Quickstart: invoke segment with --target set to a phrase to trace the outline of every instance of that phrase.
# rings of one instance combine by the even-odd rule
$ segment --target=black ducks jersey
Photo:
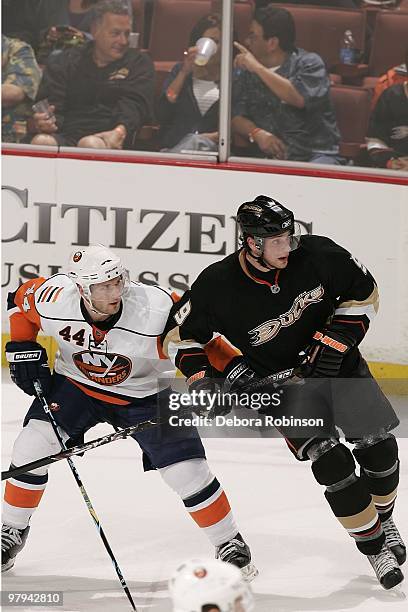
[[[208,361],[203,348],[213,337],[214,332],[221,334],[242,353],[249,365],[261,376],[298,365],[298,354],[309,345],[315,332],[321,330],[333,321],[356,339],[356,344],[360,343],[378,309],[378,291],[373,277],[365,267],[346,250],[328,238],[310,235],[301,237],[299,247],[290,253],[287,268],[262,273],[249,263],[243,248],[205,269],[178,303],[173,306],[164,337],[164,344],[170,357],[185,375],[189,377],[206,367]],[[357,347],[345,358],[345,365],[357,362],[358,351]]]

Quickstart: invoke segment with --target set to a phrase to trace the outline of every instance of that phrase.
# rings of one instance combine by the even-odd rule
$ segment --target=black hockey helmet
[[[263,195],[257,196],[253,201],[243,203],[239,208],[237,212],[237,222],[241,231],[241,237],[244,249],[255,259],[266,268],[270,268],[270,266],[263,258],[265,238],[276,236],[285,232],[289,232],[290,236],[290,252],[298,248],[300,239],[300,229],[299,224],[295,222],[293,212],[288,209],[274,199]],[[253,238],[255,245],[256,253],[248,245],[248,237]]]
[[[277,201],[267,196],[259,195],[253,201],[245,202],[239,207],[237,214],[237,221],[244,239],[248,236],[263,238],[274,236],[282,233],[288,231],[293,234],[295,225],[293,213]]]

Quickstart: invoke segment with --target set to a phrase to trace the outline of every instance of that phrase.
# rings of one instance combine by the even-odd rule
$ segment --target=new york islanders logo
[[[131,372],[132,364],[129,358],[119,354],[108,353],[92,351],[84,351],[73,354],[72,358],[76,366],[84,376],[94,383],[105,386],[110,386],[119,384],[128,378]]]
[[[265,343],[271,340],[279,333],[282,328],[290,326],[300,318],[306,308],[312,304],[320,302],[324,294],[324,288],[320,285],[312,290],[304,292],[296,297],[290,309],[276,318],[265,322],[256,327],[248,332],[251,335],[250,342],[252,346],[257,346]]]

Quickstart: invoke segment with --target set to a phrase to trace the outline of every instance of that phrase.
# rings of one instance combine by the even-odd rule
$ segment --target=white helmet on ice
[[[250,612],[254,610],[253,594],[238,568],[230,564],[217,560],[197,560],[189,560],[179,567],[169,581],[169,588],[175,612],[204,612],[216,610],[220,612]]]
[[[130,285],[129,274],[128,270],[124,267],[119,257],[111,250],[101,244],[96,244],[85,248],[81,248],[71,253],[67,269],[67,274],[78,286],[82,288],[84,298],[93,310],[91,287],[121,276],[123,283],[123,289],[122,296]]]

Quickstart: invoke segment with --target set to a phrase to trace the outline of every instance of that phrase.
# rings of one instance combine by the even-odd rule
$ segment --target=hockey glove
[[[221,390],[220,384],[212,377],[212,369],[205,369],[193,375],[187,379],[188,390],[192,396],[192,405],[191,410],[199,416],[206,416],[211,419],[217,416],[228,414],[231,410],[233,406],[223,405]]]
[[[37,395],[32,381],[39,380],[45,396],[47,395],[50,389],[51,381],[51,373],[48,363],[47,352],[39,343],[31,341],[23,341],[21,342],[11,341],[6,344],[6,358],[9,363],[11,380],[28,395]]]
[[[249,366],[243,358],[239,357],[240,358],[234,358],[224,371],[225,379],[223,386],[223,391],[229,393],[237,393],[238,395],[242,392],[246,391],[250,385],[260,378],[256,374]]]
[[[303,353],[304,360],[301,366],[301,372],[304,377],[330,378],[338,376],[343,360],[349,351],[355,346],[357,342],[356,338],[346,332],[342,327],[333,325],[320,331],[315,332],[312,345]]]

